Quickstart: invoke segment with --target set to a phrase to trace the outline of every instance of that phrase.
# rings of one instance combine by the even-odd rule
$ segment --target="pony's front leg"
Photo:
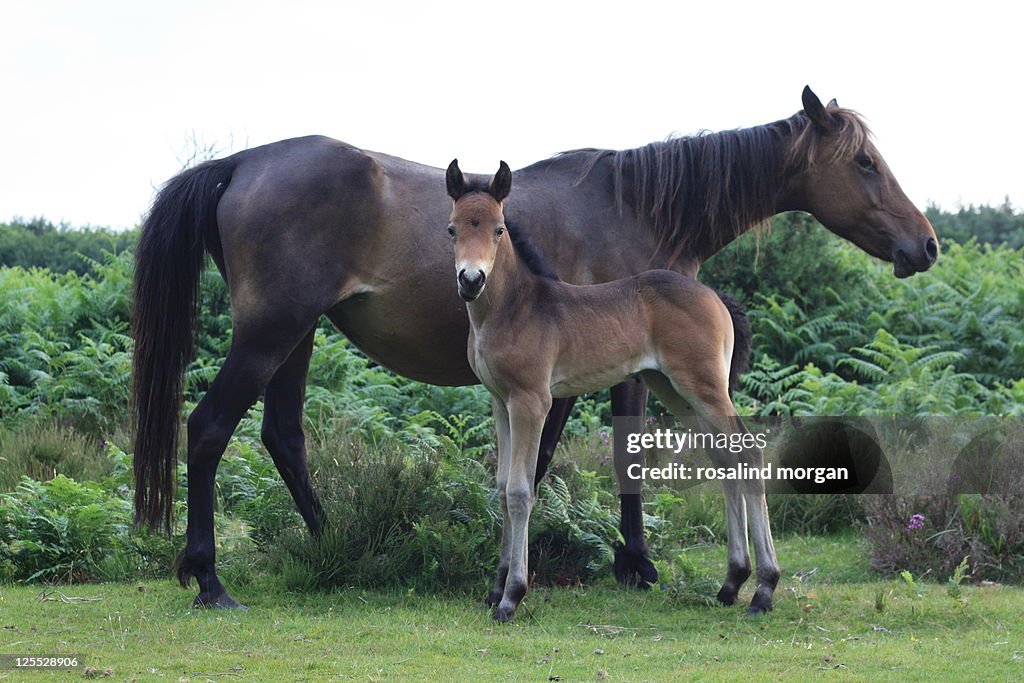
[[[509,535],[509,554],[510,560],[501,600],[492,615],[497,621],[508,621],[514,616],[515,610],[528,591],[528,541],[529,519],[534,501],[534,482],[539,444],[545,418],[551,405],[550,393],[512,395],[507,403],[510,429],[510,445],[508,463],[508,478],[503,488],[499,488],[499,495],[507,512],[506,523],[509,529],[503,532],[503,538]]]
[[[497,440],[497,482],[502,520],[500,555],[495,582],[486,600],[487,607],[497,607],[502,598],[510,563],[511,535],[511,526],[505,493],[509,476],[510,437],[509,414],[503,402],[496,397],[492,397],[492,411],[495,425]]]

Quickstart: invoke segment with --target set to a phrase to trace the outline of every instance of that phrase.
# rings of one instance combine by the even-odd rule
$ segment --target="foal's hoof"
[[[500,604],[493,610],[492,617],[497,622],[506,623],[511,621],[514,616],[516,607],[502,606]]]
[[[647,590],[658,581],[658,571],[647,555],[645,551],[639,551],[631,550],[621,543],[615,543],[614,573],[619,584],[624,586]]]
[[[503,596],[503,590],[499,589],[492,589],[488,595],[485,601],[488,608],[493,608],[500,604]]]
[[[193,608],[213,608],[245,611],[249,608],[235,600],[225,591],[213,596],[206,593],[200,593],[195,599],[193,603]]]

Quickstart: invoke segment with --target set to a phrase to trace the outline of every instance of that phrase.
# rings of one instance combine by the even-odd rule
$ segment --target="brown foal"
[[[527,592],[527,549],[529,516],[534,502],[534,479],[542,430],[552,399],[596,391],[638,375],[674,416],[694,415],[721,434],[745,433],[729,395],[729,380],[736,361],[733,313],[714,290],[674,271],[652,270],[603,284],[578,286],[562,282],[544,270],[537,252],[519,235],[510,234],[503,216],[503,202],[511,190],[512,172],[504,162],[488,184],[468,183],[454,160],[446,173],[447,192],[454,201],[448,231],[454,242],[458,293],[467,303],[470,325],[467,360],[491,395],[498,441],[498,488],[503,518],[500,560],[496,580],[487,600],[496,620],[508,621]],[[754,539],[759,582],[749,612],[768,611],[779,575],[761,480],[726,482],[729,554],[729,572],[718,599],[730,605],[750,572],[747,532],[747,514]],[[736,466],[737,458],[757,468],[763,464],[763,453],[756,447],[738,455],[722,450],[711,453],[718,466]]]

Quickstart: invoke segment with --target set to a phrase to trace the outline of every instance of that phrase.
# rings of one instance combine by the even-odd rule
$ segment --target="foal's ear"
[[[805,86],[802,95],[802,100],[804,111],[812,122],[820,128],[825,129],[831,128],[834,120],[833,116],[821,102],[817,95],[811,90],[809,86]]]
[[[446,181],[447,191],[450,197],[454,200],[458,200],[466,192],[466,186],[464,177],[458,165],[458,160],[454,158],[446,170]]]
[[[488,192],[493,196],[496,201],[501,202],[509,195],[512,183],[512,174],[510,169],[506,162],[500,161],[499,169],[492,179],[488,188]]]
[[[839,107],[836,98],[832,98],[826,106],[826,109],[838,109]]]

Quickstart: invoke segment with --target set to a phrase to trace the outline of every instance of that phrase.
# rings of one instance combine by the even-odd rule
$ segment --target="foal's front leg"
[[[506,515],[506,527],[503,531],[503,541],[508,536],[509,552],[509,562],[502,598],[492,614],[495,619],[501,621],[509,621],[528,590],[528,541],[529,519],[534,501],[534,480],[537,464],[537,454],[545,417],[551,405],[551,395],[546,393],[542,395],[524,394],[510,396],[506,405],[509,417],[510,443],[508,462],[508,477],[503,487],[499,481],[499,492]]]
[[[511,528],[505,492],[509,476],[510,437],[509,414],[503,402],[496,397],[492,397],[492,409],[497,439],[497,482],[502,520],[500,554],[498,567],[494,585],[487,598],[486,603],[488,607],[496,607],[502,598],[510,564]]]

